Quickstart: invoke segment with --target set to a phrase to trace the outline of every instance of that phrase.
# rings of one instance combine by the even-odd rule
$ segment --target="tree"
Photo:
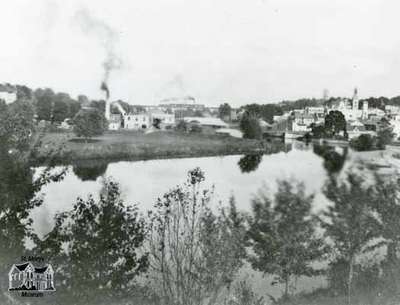
[[[34,93],[37,101],[36,108],[36,112],[39,120],[51,121],[52,119],[53,105],[55,94],[51,89],[47,88],[48,89],[37,89]]]
[[[351,139],[350,144],[350,146],[354,149],[358,151],[367,151],[371,150],[375,147],[376,139],[377,138],[373,137],[369,134],[362,134],[356,138]]]
[[[81,108],[82,104],[79,101],[71,100],[69,106],[69,112],[67,117],[70,118],[74,118],[77,113],[78,113]]]
[[[267,122],[272,123],[273,121],[273,116],[276,115],[282,115],[283,113],[284,107],[283,107],[279,104],[266,104],[262,105],[258,104],[250,104],[242,107],[241,109],[249,113],[249,114],[254,115],[266,121]]]
[[[17,93],[17,99],[19,100],[23,99],[28,100],[32,100],[33,98],[33,94],[32,89],[24,85],[16,85]]]
[[[331,135],[334,136],[340,132],[343,131],[345,134],[346,130],[346,121],[344,116],[340,111],[334,110],[335,111],[330,111],[328,115],[325,118],[325,131]]]
[[[148,254],[143,249],[146,237],[146,223],[144,218],[140,216],[137,205],[126,205],[122,199],[119,184],[111,180],[104,180],[100,197],[97,201],[90,195],[87,200],[78,198],[71,211],[61,213],[56,215],[54,229],[46,235],[43,241],[37,240],[36,252],[41,255],[45,255],[57,263],[57,275],[59,279],[58,283],[60,296],[65,298],[68,304],[86,304],[90,303],[103,304],[115,303],[120,298],[126,299],[135,296],[137,285],[136,279],[148,269]]]
[[[106,101],[104,100],[92,100],[90,103],[90,107],[94,108],[101,112],[101,113],[105,113],[105,109]]]
[[[392,141],[394,136],[393,129],[389,122],[386,118],[382,118],[379,123],[379,128],[377,132],[377,147],[380,149],[385,149],[386,145],[389,145]]]
[[[275,281],[279,283],[284,283],[285,287],[284,292],[284,297],[287,298],[289,294],[289,284],[293,277],[314,275],[318,272],[311,265],[311,263],[321,258],[324,252],[324,245],[322,239],[318,238],[315,231],[316,223],[316,219],[311,214],[311,204],[313,200],[313,195],[305,195],[304,184],[298,184],[295,188],[290,181],[278,181],[278,188],[273,201],[264,194],[253,200],[252,205],[252,215],[249,220],[249,226],[248,235],[252,249],[254,254],[249,259],[253,268],[264,273],[275,275]]]
[[[25,100],[19,100],[7,106],[4,102],[0,101],[0,141],[4,148],[8,148],[10,150],[16,150],[20,152],[28,150],[33,141],[33,135],[35,130],[34,121],[34,110],[32,104]]]
[[[396,174],[389,176],[383,176],[376,173],[375,176],[374,190],[372,202],[373,202],[373,210],[378,214],[378,218],[379,233],[383,239],[381,243],[377,244],[375,247],[385,245],[386,247],[386,257],[383,265],[385,274],[387,277],[387,282],[385,285],[391,293],[398,293],[400,290],[400,259],[398,254],[400,249],[400,182]]]
[[[85,95],[81,95],[83,94],[79,95],[78,96],[78,102],[82,105],[88,104],[90,103],[89,98]]]
[[[335,178],[331,178],[324,189],[325,196],[333,203],[324,214],[321,224],[325,231],[326,236],[333,242],[333,248],[337,254],[336,261],[341,260],[346,263],[347,275],[346,286],[347,304],[351,304],[352,289],[355,263],[358,256],[365,250],[367,246],[373,239],[379,235],[379,229],[376,217],[372,214],[373,196],[373,190],[371,186],[366,186],[362,176],[353,172],[348,172],[345,181],[338,182]]]
[[[228,103],[224,103],[220,105],[219,108],[218,114],[219,118],[224,119],[226,119],[228,117],[229,120],[231,120],[231,107]]]
[[[243,133],[243,137],[245,138],[254,139],[260,139],[262,136],[262,132],[258,117],[247,112],[245,113],[244,113],[240,121],[240,128]]]
[[[244,218],[236,209],[233,199],[229,208],[220,210],[218,214],[209,208],[212,192],[201,188],[201,183],[205,180],[204,174],[198,167],[188,172],[187,182],[182,186],[178,186],[167,193],[157,201],[154,212],[150,214],[150,225],[149,247],[152,284],[155,290],[160,293],[162,304],[171,305],[215,304],[222,290],[231,283],[242,264],[242,260],[245,255],[245,237]]]
[[[74,120],[74,133],[79,137],[84,137],[86,140],[94,136],[102,135],[106,129],[107,125],[107,121],[105,118],[103,113],[96,109],[89,110],[82,110],[75,116]]]
[[[367,101],[370,108],[378,108],[382,110],[384,110],[386,105],[390,103],[390,101],[388,98],[384,97],[374,98],[376,97],[371,97],[364,100],[360,100],[360,102],[362,102]]]
[[[63,122],[68,117],[70,113],[69,108],[69,104],[65,101],[61,99],[56,99],[54,103],[53,116],[53,121],[59,123]]]

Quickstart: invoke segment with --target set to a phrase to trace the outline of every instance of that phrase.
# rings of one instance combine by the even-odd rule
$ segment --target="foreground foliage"
[[[229,209],[221,209],[217,212],[213,211],[210,206],[212,191],[200,188],[205,178],[203,172],[197,168],[188,173],[187,182],[182,186],[177,186],[158,200],[154,211],[151,215],[149,246],[151,273],[153,287],[160,295],[163,304],[185,305],[196,304],[215,304],[223,290],[232,283],[245,255],[245,239],[244,218],[236,210],[235,204],[232,199]]]
[[[312,276],[318,274],[318,271],[313,268],[311,263],[320,259],[324,253],[324,244],[322,239],[316,236],[316,220],[311,214],[311,204],[313,200],[313,195],[306,196],[303,184],[298,184],[296,188],[288,181],[278,181],[278,188],[273,201],[264,194],[264,195],[253,200],[252,207],[252,216],[249,221],[249,229],[248,234],[254,255],[250,256],[250,260],[252,267],[265,273],[271,274],[275,275],[276,282],[285,284],[284,295],[287,298],[289,294],[289,285],[293,277],[306,276]]]

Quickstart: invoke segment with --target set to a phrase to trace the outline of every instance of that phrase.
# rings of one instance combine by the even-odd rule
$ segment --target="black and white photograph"
[[[400,305],[400,111],[400,1],[389,0],[1,0],[0,11],[0,305]]]

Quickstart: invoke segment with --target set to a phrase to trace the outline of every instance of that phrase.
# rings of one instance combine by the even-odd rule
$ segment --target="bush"
[[[262,305],[266,304],[263,297],[262,296],[258,296],[253,290],[251,285],[246,281],[241,281],[235,285],[234,288],[234,292],[229,301],[228,300],[228,305]]]
[[[350,146],[354,149],[358,151],[366,151],[373,150],[375,147],[375,142],[376,142],[375,138],[368,134],[363,134],[358,137],[350,141]]]
[[[201,133],[202,131],[202,127],[199,125],[193,125],[190,130],[191,132],[196,133]]]
[[[188,130],[188,124],[184,121],[182,120],[178,122],[175,128],[176,128],[177,131],[183,132],[187,132]]]
[[[317,139],[326,137],[325,131],[325,127],[321,125],[317,125],[313,124],[312,129],[312,136]]]
[[[391,144],[392,141],[394,136],[394,133],[393,133],[391,128],[383,128],[377,132],[377,145],[378,149],[385,149],[387,144],[388,145]]]

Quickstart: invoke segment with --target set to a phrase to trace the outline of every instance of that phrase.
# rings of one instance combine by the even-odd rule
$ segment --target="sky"
[[[105,97],[99,88],[104,75],[104,62],[112,57],[115,69],[110,72],[109,83],[112,99],[122,99],[132,104],[154,104],[165,98],[190,95],[199,103],[216,106],[225,101],[235,106],[253,102],[266,103],[309,97],[321,98],[325,88],[331,96],[351,96],[354,87],[358,87],[360,97],[400,95],[400,37],[397,33],[400,26],[400,1],[395,0],[148,0],[13,0],[2,3],[0,13],[1,44],[0,53],[0,81],[26,85],[32,88],[47,87],[76,96],[83,93],[94,99]]]

